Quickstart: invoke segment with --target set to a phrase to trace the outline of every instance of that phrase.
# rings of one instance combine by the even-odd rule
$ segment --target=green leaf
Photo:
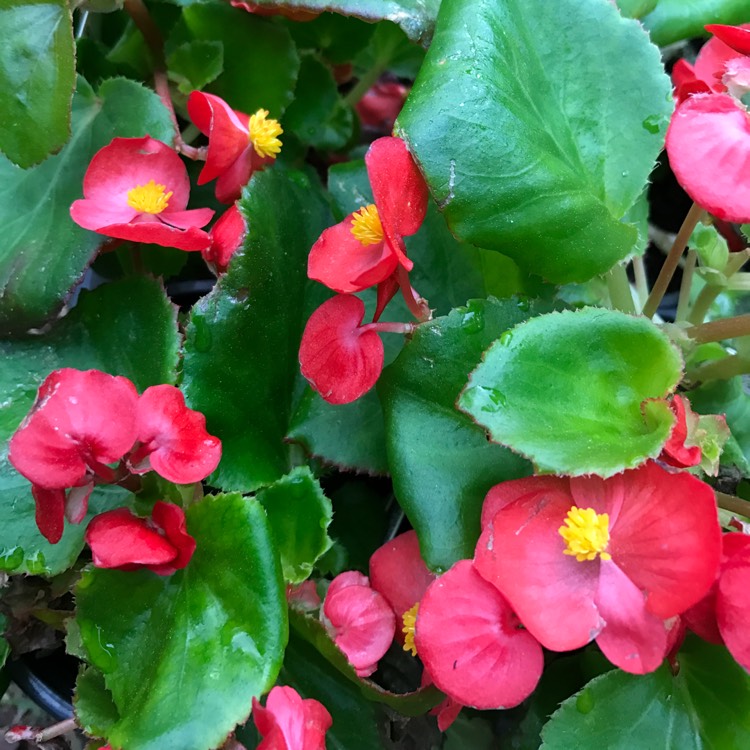
[[[650,33],[652,40],[659,45],[665,45],[692,37],[705,35],[704,25],[710,23],[736,25],[750,21],[750,8],[745,0],[659,0],[655,9],[643,19],[643,23]]]
[[[180,91],[186,95],[195,90],[200,90],[213,81],[222,73],[224,66],[224,53],[223,44],[219,41],[197,40],[180,45],[167,58],[167,63],[170,79],[176,82]]]
[[[671,111],[670,85],[657,51],[636,21],[624,19],[608,0],[560,0],[552,6],[544,0],[443,0],[433,42],[397,125],[398,133],[407,140],[453,233],[461,240],[510,255],[523,269],[558,283],[586,280],[609,269],[636,250],[638,229],[620,221],[642,192],[663,142]]]
[[[354,59],[355,68],[362,77],[366,76],[370,77],[379,71],[383,72],[387,71],[398,77],[412,79],[416,77],[425,55],[425,49],[411,42],[400,27],[389,21],[383,21],[377,24],[374,32],[369,42]]]
[[[256,498],[264,508],[280,555],[284,579],[290,583],[300,583],[309,577],[315,563],[331,546],[332,542],[327,532],[332,519],[331,501],[325,496],[318,482],[307,467],[298,467],[289,474],[258,493]]]
[[[105,730],[105,738],[115,747],[136,747],[140,750],[162,750],[165,746],[194,750],[219,746],[238,722],[244,721],[250,711],[251,699],[272,687],[280,667],[287,638],[286,602],[280,568],[261,504],[237,494],[208,497],[187,510],[187,530],[196,538],[197,549],[188,567],[170,576],[158,576],[147,571],[126,572],[94,569],[86,571],[77,589],[78,620],[84,644],[92,665],[102,672],[120,718]]]
[[[686,642],[678,655],[679,673],[674,677],[665,662],[655,673],[634,676],[616,669],[594,679],[578,694],[565,701],[544,728],[542,750],[568,750],[573,747],[630,750],[637,747],[652,750],[705,750],[750,747],[750,677],[732,658],[724,647],[708,644],[693,638]]]
[[[537,317],[506,333],[488,349],[458,401],[458,406],[488,430],[490,438],[533,460],[537,471],[577,476],[591,473],[606,477],[637,465],[658,455],[671,430],[674,418],[665,401],[646,401],[665,397],[678,386],[682,373],[682,357],[664,333],[648,320],[601,308],[587,308]]]
[[[223,460],[208,482],[225,490],[251,491],[278,479],[291,469],[288,446],[283,442],[289,426],[294,386],[299,373],[298,348],[306,316],[300,303],[307,285],[307,255],[323,229],[333,223],[320,185],[301,173],[287,171],[278,164],[252,178],[239,205],[250,220],[243,253],[235,257],[227,274],[222,277],[212,292],[194,305],[187,330],[184,365],[184,388],[189,405],[205,414],[209,431],[223,440]]]
[[[0,614],[0,670],[4,665],[6,660],[10,652],[9,644],[3,635],[5,633],[7,626],[7,619],[5,615]]]
[[[61,307],[71,288],[81,277],[97,248],[106,240],[103,236],[80,228],[69,218],[70,203],[82,196],[83,176],[93,155],[115,137],[138,137],[146,135],[169,142],[173,133],[168,113],[156,94],[133,81],[118,79],[104,81],[97,96],[83,79],[79,77],[78,90],[73,100],[73,136],[61,152],[37,167],[24,171],[0,156],[0,222],[4,231],[4,241],[0,247],[0,335],[23,332],[46,321]]]
[[[467,307],[458,308],[446,316],[421,325],[394,364],[383,372],[378,387],[385,414],[388,453],[396,496],[418,534],[423,557],[430,568],[446,570],[459,559],[471,558],[480,530],[481,507],[487,491],[496,483],[531,474],[529,464],[506,449],[488,442],[483,430],[455,408],[456,400],[465,384],[467,375],[479,362],[483,351],[503,332],[532,315],[550,308],[523,299],[499,300],[471,300]]]
[[[651,12],[656,7],[658,0],[617,0],[617,4],[623,16],[630,18],[639,18]]]
[[[0,0],[0,39],[4,40],[0,48],[0,148],[11,161],[25,169],[42,161],[52,152],[58,151],[65,143],[70,135],[71,121],[71,102],[75,81],[74,45],[70,10],[65,0]]]
[[[269,110],[272,117],[278,118],[292,101],[300,63],[295,47],[287,28],[224,3],[191,5],[184,9],[182,20],[173,36],[176,43],[198,40],[220,42],[223,46],[223,73],[206,88],[224,99],[234,108],[250,114],[261,108]]]
[[[120,718],[109,691],[106,686],[103,674],[99,671],[91,667],[84,666],[79,673],[76,683],[76,688],[73,702],[76,718],[79,726],[88,735],[94,737],[104,737]]]
[[[319,51],[323,59],[334,65],[350,62],[366,46],[378,27],[370,23],[366,23],[356,18],[344,16],[333,13],[323,13],[305,23],[289,22],[287,26],[295,41],[298,50],[308,50]]]

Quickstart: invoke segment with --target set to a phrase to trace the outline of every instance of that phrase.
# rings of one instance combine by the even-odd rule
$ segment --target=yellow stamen
[[[270,157],[275,159],[282,146],[282,142],[277,137],[284,132],[277,120],[272,118],[268,118],[269,111],[264,109],[259,109],[256,113],[250,116],[249,121],[249,139],[258,155],[262,157]]]
[[[609,518],[607,513],[598,514],[591,508],[581,509],[574,505],[568,512],[564,525],[559,528],[559,532],[567,544],[564,554],[569,555],[574,555],[579,562],[594,560],[598,553],[602,560],[611,560],[611,555],[606,552],[609,540]]]
[[[382,242],[384,238],[382,226],[379,216],[377,208],[373,203],[363,207],[353,214],[351,224],[351,234],[364,246],[372,245]]]
[[[138,185],[127,192],[127,202],[130,207],[142,213],[154,214],[158,214],[164,211],[168,206],[169,200],[173,194],[171,191],[165,194],[166,186],[157,183],[152,179],[145,185]]]
[[[415,630],[416,620],[419,606],[419,603],[417,603],[403,614],[403,626],[402,631],[405,635],[405,639],[403,647],[403,651],[410,651],[413,657],[417,655],[417,650],[415,642]]]

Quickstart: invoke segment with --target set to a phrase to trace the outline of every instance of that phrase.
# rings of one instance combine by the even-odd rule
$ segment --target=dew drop
[[[642,127],[650,133],[653,134],[658,134],[660,129],[661,116],[657,115],[650,115],[642,121]]]

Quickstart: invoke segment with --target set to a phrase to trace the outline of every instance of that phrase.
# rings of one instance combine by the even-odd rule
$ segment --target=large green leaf
[[[387,445],[396,496],[418,534],[424,559],[432,569],[447,569],[458,560],[472,557],[480,529],[481,506],[486,493],[494,484],[531,473],[531,465],[506,449],[488,442],[483,430],[455,408],[455,403],[469,373],[479,362],[486,347],[510,327],[549,307],[539,308],[522,299],[496,300],[471,300],[468,305],[419,327],[394,364],[385,370],[378,386],[386,418]]]
[[[100,722],[111,745],[142,750],[162,750],[166,747],[196,750],[219,746],[238,722],[244,721],[250,711],[251,699],[272,687],[280,668],[287,637],[286,602],[280,568],[264,512],[259,503],[236,494],[208,497],[187,510],[188,531],[196,538],[197,549],[188,567],[170,576],[158,576],[147,571],[126,572],[95,569],[86,571],[77,589],[77,618],[90,663],[102,672],[120,718],[114,723]]]
[[[299,373],[298,348],[306,316],[301,304],[307,284],[307,258],[309,250],[324,228],[332,223],[322,191],[315,181],[300,173],[285,171],[279,164],[253,177],[240,204],[250,223],[244,252],[238,256],[210,294],[200,300],[193,309],[187,331],[183,384],[189,404],[206,415],[209,430],[223,441],[222,461],[209,481],[222,489],[250,491],[278,479],[290,470],[288,446],[283,442],[289,425],[294,385]]]
[[[665,401],[648,401],[665,397],[678,385],[682,372],[682,358],[667,336],[648,320],[600,308],[585,308],[537,317],[506,333],[487,351],[457,403],[459,407],[487,429],[491,439],[533,460],[538,471],[572,475],[595,474],[605,477],[636,466],[659,453],[672,428],[674,417]]]
[[[90,737],[103,737],[119,719],[119,715],[108,690],[102,673],[91,666],[82,666],[77,679],[74,700],[75,715],[79,725]]]
[[[298,583],[308,578],[316,561],[330,548],[332,543],[327,531],[332,519],[331,501],[325,496],[318,482],[307,467],[299,467],[257,494],[256,498],[264,507],[279,553],[284,577],[287,582]]]
[[[78,78],[78,91],[73,100],[73,135],[62,151],[35,168],[23,171],[0,155],[0,224],[3,228],[4,240],[0,248],[0,335],[23,332],[44,322],[57,311],[105,238],[101,235],[82,229],[73,222],[69,214],[70,203],[82,196],[83,176],[93,155],[116,136],[139,137],[145,134],[166,141],[172,138],[172,128],[168,113],[156,94],[137,83],[123,79],[104,81],[96,96],[84,79]]]
[[[60,149],[69,137],[71,122],[71,101],[75,80],[74,46],[70,10],[65,0],[0,0],[0,39],[4,40],[0,48],[0,149],[17,165],[26,168],[43,160],[52,152]]]
[[[692,37],[705,35],[704,25],[709,23],[738,24],[750,21],[750,7],[746,0],[659,0],[654,10],[643,18],[643,23],[650,33],[655,44],[664,45]]]
[[[687,642],[678,655],[679,671],[675,677],[665,662],[654,674],[632,675],[618,670],[609,672],[594,679],[578,694],[565,701],[544,728],[542,750],[569,750],[573,748],[604,748],[611,750],[736,750],[750,746],[750,677],[732,658],[723,646],[710,645],[695,638]]]
[[[500,251],[512,257],[521,267],[557,283],[586,280],[605,271],[636,250],[637,228],[620,221],[641,193],[663,141],[671,110],[670,87],[657,51],[636,21],[624,19],[608,0],[559,0],[552,5],[546,0],[442,0],[434,41],[397,125],[424,171],[431,189],[456,236],[478,246]]]

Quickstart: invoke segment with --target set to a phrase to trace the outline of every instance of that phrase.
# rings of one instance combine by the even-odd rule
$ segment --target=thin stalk
[[[677,267],[683,252],[691,235],[704,213],[703,207],[694,202],[684,221],[666,258],[643,309],[643,314],[649,318],[653,317],[659,306]]]
[[[612,308],[628,313],[635,314],[635,307],[625,266],[621,263],[612,268],[606,276],[606,280],[611,304]]]
[[[84,10],[80,12],[77,26],[75,32],[75,40],[79,40],[83,35],[88,21],[89,15],[89,10]]]
[[[386,333],[409,334],[413,332],[415,328],[415,324],[411,323],[385,322],[373,322],[360,327],[360,331],[374,330],[381,333]]]
[[[345,103],[352,107],[355,106],[364,95],[377,81],[387,67],[388,61],[375,65],[363,74],[355,85],[343,98]]]
[[[632,260],[636,291],[638,296],[639,304],[642,309],[645,304],[648,297],[648,285],[643,258],[642,256],[635,256]]]
[[[707,284],[701,291],[695,301],[688,317],[689,322],[695,325],[701,324],[704,320],[713,303],[722,291],[724,291],[724,287],[719,285]],[[727,279],[731,279],[742,267],[748,259],[747,254],[745,251],[732,254],[729,259],[724,270],[724,275]]]
[[[410,283],[408,273],[404,267],[400,263],[396,274],[400,290],[407,306],[409,310],[419,322],[423,322],[431,318],[431,312],[427,303],[424,299],[417,297]]]
[[[750,503],[742,499],[735,496],[716,491],[716,495],[717,505],[725,510],[750,518]]]
[[[683,272],[676,314],[675,322],[680,322],[686,319],[689,308],[691,288],[697,261],[697,252],[691,248],[688,252]]]
[[[711,360],[700,365],[693,370],[689,371],[687,376],[690,381],[694,383],[701,383],[713,380],[726,380],[739,375],[750,373],[750,358],[745,357],[738,355],[732,355],[718,359]]]
[[[34,738],[36,743],[41,744],[67,733],[74,731],[77,727],[76,720],[72,718],[65,720],[39,731]]]
[[[702,344],[704,343],[715,342],[750,335],[750,314],[742,315],[701,324],[693,327],[687,330],[687,334],[698,343]]]

